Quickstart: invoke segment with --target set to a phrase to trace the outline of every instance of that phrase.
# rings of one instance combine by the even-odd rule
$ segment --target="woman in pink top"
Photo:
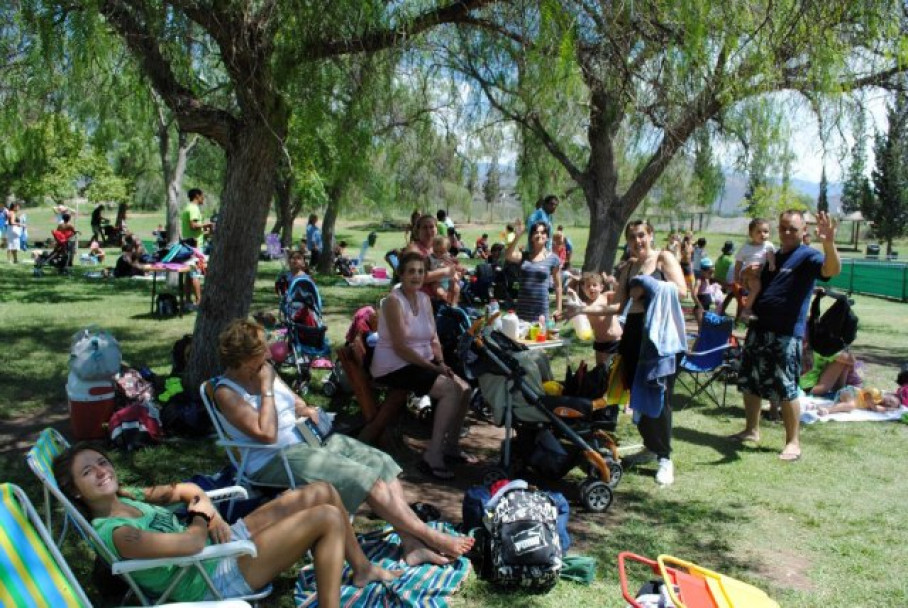
[[[469,404],[470,392],[468,384],[460,378],[445,364],[439,339],[437,335],[431,303],[428,296],[421,290],[427,274],[427,259],[418,252],[409,251],[402,256],[399,267],[400,282],[382,302],[379,314],[378,338],[371,366],[371,373],[377,382],[391,387],[408,389],[419,395],[427,394],[438,400],[434,418],[432,436],[419,467],[422,472],[438,479],[451,479],[455,476],[448,466],[453,463],[475,464],[478,460],[461,451],[459,446],[460,432]]]

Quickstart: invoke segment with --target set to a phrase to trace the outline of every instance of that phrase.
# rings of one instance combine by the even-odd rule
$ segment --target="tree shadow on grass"
[[[720,457],[717,461],[703,463],[715,466],[729,464],[740,460],[740,453],[745,452],[775,452],[774,449],[749,442],[744,442],[725,436],[707,433],[686,426],[673,426],[673,439],[696,445],[712,448]]]
[[[855,351],[859,359],[869,364],[883,366],[893,370],[892,375],[894,379],[900,366],[908,361],[908,347],[886,346],[874,346],[867,344],[862,344]]]

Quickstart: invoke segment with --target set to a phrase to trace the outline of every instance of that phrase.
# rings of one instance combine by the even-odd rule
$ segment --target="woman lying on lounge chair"
[[[206,564],[208,572],[219,592],[226,597],[246,596],[267,585],[281,572],[295,563],[310,549],[314,558],[320,605],[335,607],[339,605],[341,575],[344,558],[350,562],[353,572],[353,585],[364,586],[373,581],[388,581],[400,575],[371,563],[359,547],[339,496],[329,484],[319,483],[285,493],[230,526],[223,520],[203,491],[196,484],[182,483],[138,489],[121,488],[113,465],[103,452],[87,444],[82,443],[69,448],[54,460],[54,476],[61,489],[92,523],[106,545],[114,554],[126,559],[145,559],[194,555],[208,544],[250,539],[256,546],[257,557],[247,555]],[[201,573],[190,569],[172,592],[175,601],[213,600]],[[157,596],[168,588],[179,569],[163,567],[135,574],[136,583]],[[173,513],[160,506],[181,502],[188,506],[189,522],[185,525],[179,522]]]

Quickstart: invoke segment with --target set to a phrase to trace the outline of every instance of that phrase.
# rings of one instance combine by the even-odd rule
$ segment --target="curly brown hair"
[[[263,326],[252,320],[246,319],[236,319],[228,324],[219,336],[218,352],[222,366],[229,368],[234,368],[253,357],[262,355],[267,349]]]

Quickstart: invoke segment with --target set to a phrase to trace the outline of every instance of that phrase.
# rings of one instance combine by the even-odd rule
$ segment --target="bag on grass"
[[[484,507],[484,526],[477,537],[482,557],[482,565],[478,569],[480,574],[496,585],[508,588],[519,588],[535,592],[547,592],[557,583],[562,566],[562,551],[558,528],[558,506],[547,492],[529,490],[525,482],[517,480],[509,483],[495,493]]]
[[[144,378],[139,371],[131,368],[127,368],[114,379],[114,387],[118,406],[125,407],[135,404],[142,405],[154,399],[154,388],[152,383]]]
[[[116,448],[128,452],[141,448],[157,444],[164,438],[157,408],[152,401],[142,404],[134,403],[115,412],[109,421],[108,426],[111,442]]]
[[[847,295],[838,293],[819,291],[811,304],[810,314],[807,322],[808,336],[809,343],[814,352],[827,357],[838,353],[855,340],[858,326],[858,318],[853,311]],[[836,301],[820,316],[820,302],[824,296],[831,297]]]
[[[213,426],[209,416],[199,398],[188,392],[182,391],[171,395],[162,409],[161,416],[163,427],[168,434],[188,438],[201,438],[209,436],[213,430]]]
[[[109,380],[119,372],[122,358],[119,345],[112,335],[96,326],[91,326],[76,333],[72,338],[70,356],[70,371],[83,380]]]
[[[155,310],[157,315],[163,317],[168,317],[176,315],[178,311],[178,301],[175,295],[168,293],[161,293],[156,296]]]

